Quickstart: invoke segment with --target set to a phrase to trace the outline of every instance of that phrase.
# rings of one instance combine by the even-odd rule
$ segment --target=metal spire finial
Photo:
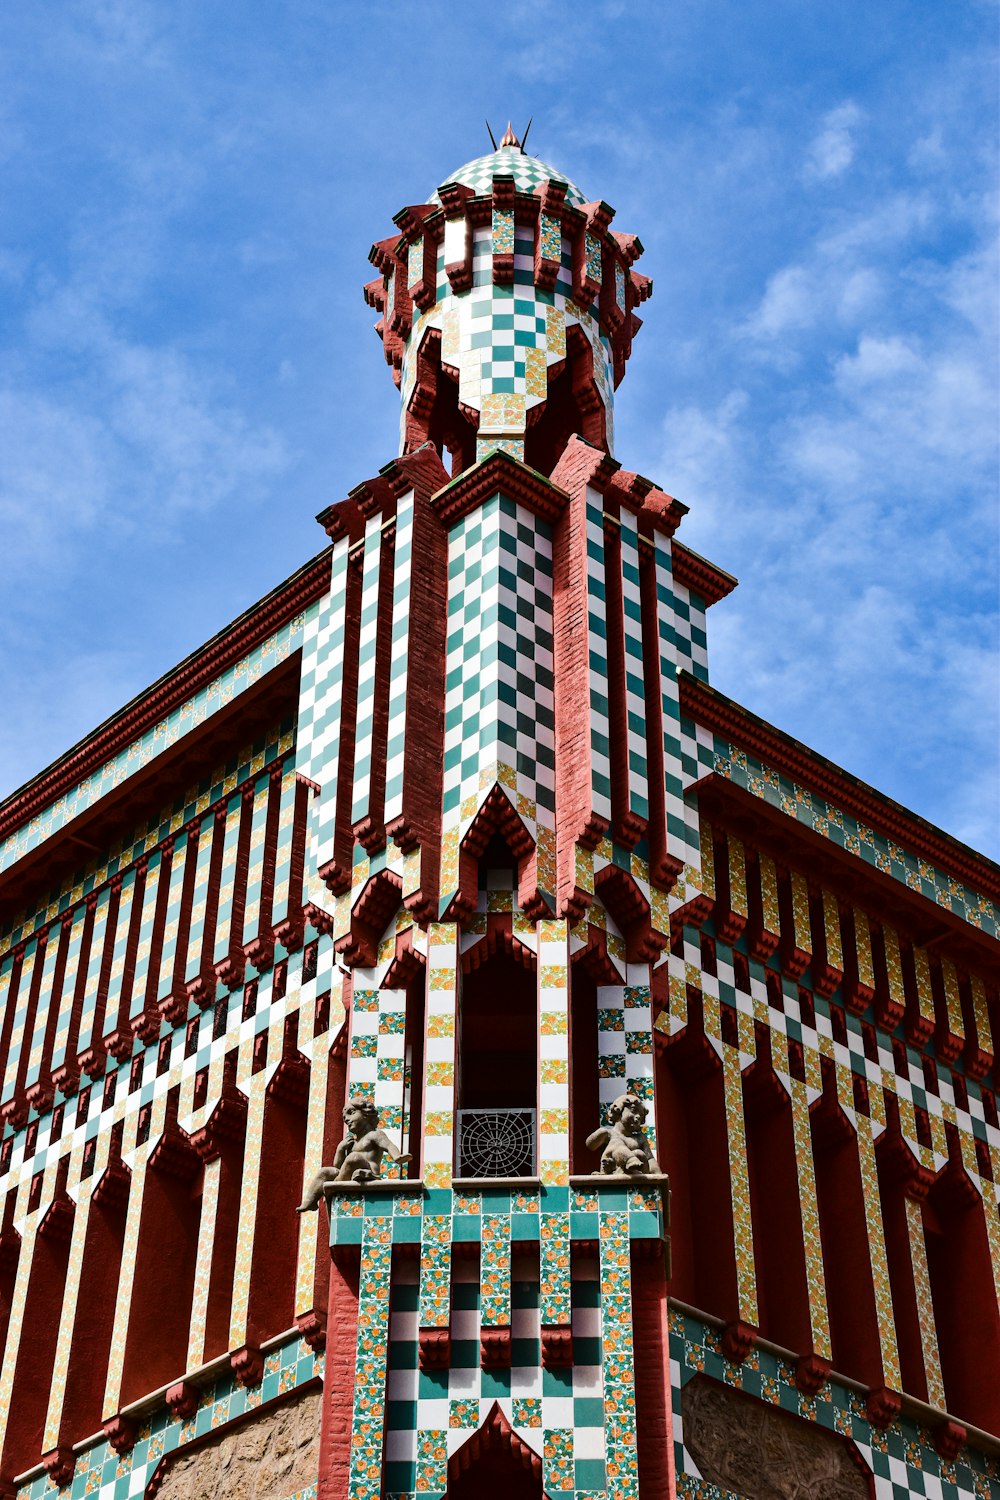
[[[500,149],[509,148],[521,148],[521,143],[513,131],[511,122],[509,120],[506,131],[500,143]]]

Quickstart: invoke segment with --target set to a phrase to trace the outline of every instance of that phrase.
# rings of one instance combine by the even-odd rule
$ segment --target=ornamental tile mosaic
[[[685,1445],[680,1396],[684,1385],[698,1373],[705,1373],[787,1412],[851,1439],[861,1460],[873,1476],[877,1500],[905,1500],[909,1496],[933,1496],[938,1500],[986,1500],[1000,1483],[1000,1464],[968,1447],[956,1462],[938,1455],[930,1432],[908,1420],[897,1420],[884,1432],[872,1427],[864,1417],[864,1402],[853,1392],[834,1382],[825,1384],[814,1398],[805,1396],[796,1389],[794,1369],[778,1357],[759,1349],[743,1365],[733,1366],[723,1357],[716,1329],[674,1309],[670,1314],[670,1355],[675,1457],[678,1495],[730,1498],[728,1493],[704,1481]]]
[[[883,873],[900,882],[990,936],[1000,937],[1000,908],[953,877],[903,849],[899,845],[720,737],[704,736],[712,743],[699,744],[696,769],[691,773],[694,780],[710,769],[739,785]]]

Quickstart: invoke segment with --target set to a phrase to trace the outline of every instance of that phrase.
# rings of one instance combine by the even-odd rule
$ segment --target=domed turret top
[[[586,201],[581,191],[562,173],[534,156],[528,155],[509,124],[499,146],[491,153],[467,162],[443,182],[456,182],[473,189],[477,196],[490,194],[494,176],[513,176],[516,190],[532,193],[543,183],[552,180],[567,183],[566,202],[574,207]],[[436,205],[441,201],[438,190],[427,200]]]

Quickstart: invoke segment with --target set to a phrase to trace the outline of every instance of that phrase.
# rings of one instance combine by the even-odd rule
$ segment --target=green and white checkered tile
[[[414,496],[412,490],[397,500],[396,529],[393,560],[393,585],[385,782],[385,820],[387,824],[402,814],[404,767],[407,727],[408,658],[410,642],[410,607],[414,513]]]
[[[334,543],[331,561],[331,584],[329,593],[319,601],[314,615],[304,628],[302,666],[300,678],[296,755],[298,770],[322,789],[312,804],[308,869],[315,872],[333,858],[339,778],[348,565],[350,542],[346,537]],[[309,891],[314,901],[319,892]]]
[[[405,1032],[406,991],[377,988],[376,970],[356,970],[350,1017],[350,1054],[348,1068],[347,1097],[362,1097],[372,1100],[379,1112],[379,1123],[400,1150],[406,1150],[405,1132],[408,1126],[405,1116],[406,1073]],[[385,1178],[399,1177],[399,1166],[385,1159],[382,1174]]]
[[[621,514],[620,540],[621,550],[621,583],[625,660],[625,679],[629,810],[644,821],[649,816],[645,699],[639,563],[639,544],[637,516],[623,507]]]
[[[382,546],[382,516],[378,513],[366,521],[364,543],[358,660],[357,714],[351,822],[357,823],[369,814],[375,704],[375,686]]]
[[[547,525],[504,497],[498,496],[454,526],[449,535],[449,582],[444,801],[446,824],[469,820],[465,802],[486,794],[498,778],[498,766],[507,765],[516,771],[516,794],[550,811],[554,805],[554,712],[552,658],[551,535]]]
[[[686,1382],[701,1372],[851,1439],[873,1475],[877,1500],[903,1500],[910,1496],[924,1496],[931,1500],[989,1500],[1000,1483],[1000,1464],[969,1448],[956,1463],[945,1460],[936,1453],[931,1433],[907,1420],[896,1421],[884,1432],[875,1429],[865,1420],[863,1399],[834,1382],[824,1386],[816,1397],[801,1396],[794,1384],[794,1369],[777,1357],[759,1349],[741,1366],[732,1366],[722,1355],[718,1332],[692,1318],[672,1310],[670,1317],[670,1363],[676,1471],[679,1495],[730,1497],[701,1479],[695,1461],[684,1445],[681,1393]]]
[[[447,1457],[461,1447],[486,1418],[496,1400],[522,1440],[541,1456],[549,1434],[561,1434],[561,1453],[569,1452],[569,1493],[604,1489],[604,1409],[600,1357],[600,1299],[596,1263],[581,1267],[574,1279],[572,1316],[577,1362],[573,1368],[546,1370],[541,1365],[538,1282],[518,1280],[516,1257],[511,1293],[512,1364],[509,1369],[483,1370],[480,1366],[479,1339],[482,1317],[479,1279],[472,1263],[456,1261],[453,1285],[451,1368],[439,1371],[420,1371],[417,1354],[418,1321],[416,1267],[398,1263],[393,1279],[388,1386],[385,1484],[388,1494],[405,1494],[417,1491],[422,1455],[434,1449],[439,1453],[433,1472],[440,1485],[422,1493],[444,1493]],[[430,1443],[429,1434],[442,1435]]]
[[[492,192],[492,183],[495,176],[513,177],[516,189],[521,192],[533,193],[548,180],[567,183],[566,201],[572,205],[586,202],[580,190],[561,173],[539,159],[526,154],[518,147],[506,147],[465,163],[446,179],[446,183],[456,182],[472,188],[478,196]],[[431,203],[440,203],[439,194],[437,190],[427,200]]]

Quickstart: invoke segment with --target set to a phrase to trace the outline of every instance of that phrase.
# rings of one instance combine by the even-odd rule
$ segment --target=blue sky
[[[686,502],[685,540],[742,579],[739,590],[710,614],[711,679],[720,689],[959,837],[998,854],[997,172],[996,21],[992,3],[763,0],[449,5],[417,0],[220,4],[215,0],[7,0],[0,18],[0,511],[5,565],[0,593],[0,795],[16,787],[322,547],[314,515],[394,455],[398,401],[361,295],[370,242],[391,232],[393,215],[485,149],[484,115],[499,129],[534,115],[531,149],[617,209],[616,227],[639,233],[655,288],[617,404],[617,457]]]

